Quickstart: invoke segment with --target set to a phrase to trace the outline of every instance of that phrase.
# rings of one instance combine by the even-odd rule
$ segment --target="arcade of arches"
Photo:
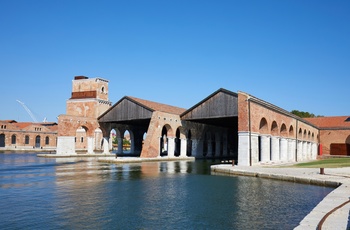
[[[67,115],[59,115],[57,154],[87,153],[91,154],[98,153],[109,154],[113,151],[117,156],[126,155],[140,156],[142,158],[167,157],[224,158],[235,160],[240,165],[268,164],[275,162],[291,162],[315,159],[319,152],[320,130],[311,122],[296,116],[274,105],[243,92],[236,93],[223,89],[218,90],[189,109],[185,109],[137,98],[125,96],[112,106],[108,100],[108,81],[101,79],[91,79],[79,77],[74,80],[72,84],[82,87],[73,87],[72,98],[67,101]],[[92,87],[87,87],[91,83]]]

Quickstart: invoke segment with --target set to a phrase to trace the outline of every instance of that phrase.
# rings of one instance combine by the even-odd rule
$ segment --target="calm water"
[[[162,229],[293,229],[323,198],[327,194],[333,189],[329,188],[276,181],[258,178],[242,177],[211,176],[209,168],[213,162],[206,161],[186,162],[158,162],[120,165],[100,163],[93,159],[79,158],[53,159],[39,158],[34,154],[0,154],[0,229]]]

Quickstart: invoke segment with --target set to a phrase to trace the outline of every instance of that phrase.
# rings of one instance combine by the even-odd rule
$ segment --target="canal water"
[[[53,159],[36,157],[36,154],[27,153],[25,154],[0,154],[0,229],[158,229],[292,229],[333,189],[324,187],[277,181],[259,178],[222,176],[210,175],[210,165],[217,162],[200,160],[193,162],[153,162],[121,165],[102,163],[92,158],[64,158]]]

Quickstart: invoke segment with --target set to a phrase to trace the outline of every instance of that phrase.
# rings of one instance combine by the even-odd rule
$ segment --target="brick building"
[[[325,117],[307,118],[306,120],[314,124],[319,128],[321,149],[322,154],[339,155],[346,155],[350,156],[350,116],[335,116],[333,117]]]
[[[90,78],[82,76],[76,76],[72,82],[72,95],[66,102],[66,114],[59,115],[57,123],[30,123],[11,121],[0,121],[0,149],[52,149],[56,148],[57,154],[63,155],[81,153],[85,154],[110,153],[112,149],[112,133],[117,142],[117,154],[124,154],[123,140],[127,135],[130,139],[129,151],[141,157],[159,157],[163,156],[176,157],[192,156],[198,158],[227,158],[236,160],[241,165],[267,164],[274,162],[292,162],[316,159],[319,152],[319,145],[324,154],[349,155],[350,135],[350,117],[328,117],[309,119],[303,119],[283,109],[244,92],[235,93],[225,89],[219,89],[190,108],[186,109],[133,97],[125,96],[112,106],[108,98],[108,81],[101,78]]]
[[[0,150],[23,151],[52,151],[56,149],[57,139],[57,130],[58,126],[57,123],[53,122],[31,123],[33,122],[18,122],[14,120],[0,120]]]
[[[90,78],[83,76],[76,76],[72,82],[72,91],[71,96],[66,103],[66,114],[59,115],[58,120],[58,129],[57,154],[73,154],[77,152],[88,153],[101,152],[103,144],[102,133],[98,122],[97,117],[107,110],[111,106],[111,102],[108,99],[108,81],[101,78]]]

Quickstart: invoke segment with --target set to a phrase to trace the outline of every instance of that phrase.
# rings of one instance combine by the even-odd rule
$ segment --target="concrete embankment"
[[[250,176],[301,183],[304,183],[317,185],[334,187],[335,189],[324,198],[300,223],[295,229],[301,230],[302,229],[350,229],[350,223],[349,216],[350,205],[349,201],[350,195],[350,167],[344,168],[330,168],[324,169],[324,174],[320,174],[321,170],[318,168],[302,168],[280,167],[276,167],[256,166],[252,167],[234,166],[226,164],[216,165],[211,166],[212,174],[220,174],[242,176]]]

